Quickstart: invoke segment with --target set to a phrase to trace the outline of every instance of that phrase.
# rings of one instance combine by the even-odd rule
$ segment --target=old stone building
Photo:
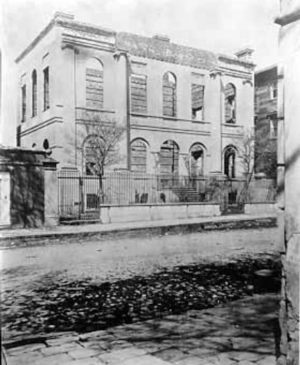
[[[269,178],[276,180],[277,166],[277,104],[278,100],[277,93],[278,83],[277,64],[264,69],[256,71],[254,76],[255,92],[255,124],[256,146],[256,173],[264,173]]]
[[[243,172],[237,156],[237,141],[246,129],[253,128],[254,112],[253,74],[254,66],[251,57],[252,49],[245,49],[232,56],[214,53],[172,43],[168,37],[159,35],[150,38],[138,35],[115,31],[75,21],[73,16],[58,12],[47,26],[16,60],[19,68],[19,101],[18,138],[20,146],[51,149],[53,158],[60,162],[58,168],[71,167],[84,172],[86,163],[83,152],[88,146],[88,136],[82,137],[84,128],[96,116],[97,120],[108,122],[113,119],[127,128],[120,146],[120,162],[116,167],[149,173],[176,173],[187,175],[190,171],[197,175],[225,174],[231,177],[241,176]]]

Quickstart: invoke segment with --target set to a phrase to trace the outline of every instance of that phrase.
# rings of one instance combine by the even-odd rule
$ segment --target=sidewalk
[[[207,310],[192,310],[180,315],[170,315],[163,318],[158,318],[110,328],[111,329],[82,334],[72,332],[50,335],[46,337],[27,338],[20,341],[5,344],[8,365],[103,365],[234,365],[275,365],[275,356],[278,343],[278,324],[279,296],[275,294],[264,294],[250,297]]]
[[[152,234],[164,234],[189,233],[203,231],[229,229],[257,228],[262,227],[274,227],[277,223],[277,219],[276,214],[264,214],[254,215],[239,214],[226,216],[195,218],[189,219],[181,219],[161,221],[131,222],[104,224],[99,223],[73,226],[63,225],[52,227],[48,227],[33,229],[8,229],[0,230],[0,248],[9,248],[17,246],[37,244],[44,239],[49,239],[53,240],[61,238],[75,237],[99,237],[115,235],[138,235],[143,233],[143,235]]]

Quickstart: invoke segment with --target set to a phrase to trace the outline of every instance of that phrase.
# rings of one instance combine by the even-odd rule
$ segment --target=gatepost
[[[43,162],[44,176],[44,225],[49,226],[54,226],[58,224],[58,185],[57,166],[58,162],[52,158],[46,157]]]

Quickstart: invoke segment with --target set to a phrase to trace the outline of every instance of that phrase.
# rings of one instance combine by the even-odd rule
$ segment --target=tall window
[[[35,117],[37,114],[37,74],[35,69],[32,73],[32,117]]]
[[[272,99],[272,100],[277,98],[277,83],[274,82],[274,83],[269,84],[269,87],[270,99]]]
[[[86,107],[94,109],[103,109],[103,67],[101,62],[95,58],[92,58],[88,60],[86,67]]]
[[[21,100],[22,106],[22,111],[21,122],[25,122],[26,120],[26,106],[27,108],[26,99],[26,85],[23,85],[21,88],[21,96],[22,102]]]
[[[225,92],[225,119],[226,123],[234,124],[236,121],[236,89],[234,85],[230,83],[226,85]]]
[[[192,118],[193,120],[202,121],[203,119],[204,98],[204,85],[192,84],[191,86],[192,106]]]
[[[174,75],[170,72],[168,72],[164,74],[163,79],[163,115],[167,116],[176,117],[177,112],[176,109],[176,79]]]
[[[95,149],[95,144],[94,146],[93,139],[95,137],[91,137],[91,139],[90,139],[85,143],[83,153],[84,153],[83,157],[85,166],[85,171],[86,175],[96,175],[97,173],[97,157]]]
[[[192,147],[190,151],[190,171],[192,176],[196,176],[203,175],[204,173],[204,149],[200,143],[195,143]]]
[[[44,76],[44,96],[44,111],[50,108],[49,99],[49,67],[46,67],[43,72]]]
[[[236,158],[236,151],[232,146],[228,146],[230,147],[227,147],[224,153],[224,173],[230,178],[235,178],[236,174],[235,168]]]
[[[145,114],[147,111],[147,79],[145,75],[131,75],[131,112],[134,113],[141,113]]]
[[[137,139],[131,143],[131,170],[134,171],[142,172],[146,173],[147,169],[147,147],[145,142],[139,139]]]
[[[179,148],[177,144],[173,141],[171,140],[167,140],[169,141],[165,141],[161,147],[160,152],[160,167],[161,173],[178,173],[179,169]]]
[[[272,115],[267,117],[269,124],[269,137],[272,138],[276,138],[277,136],[277,117],[276,115]]]

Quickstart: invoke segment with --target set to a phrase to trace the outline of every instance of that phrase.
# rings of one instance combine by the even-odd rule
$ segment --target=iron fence
[[[140,204],[189,203],[203,202],[220,204],[222,210],[226,210],[226,207],[231,204],[243,204],[246,202],[261,202],[272,201],[275,199],[273,183],[268,182],[259,186],[250,185],[245,192],[245,180],[235,180],[219,179],[200,176],[185,176],[173,174],[162,174],[156,175],[133,172],[117,172],[107,173],[102,176],[81,176],[78,171],[61,171],[59,174],[59,211],[61,217],[80,217],[91,214],[99,209],[101,205],[127,205]]]

